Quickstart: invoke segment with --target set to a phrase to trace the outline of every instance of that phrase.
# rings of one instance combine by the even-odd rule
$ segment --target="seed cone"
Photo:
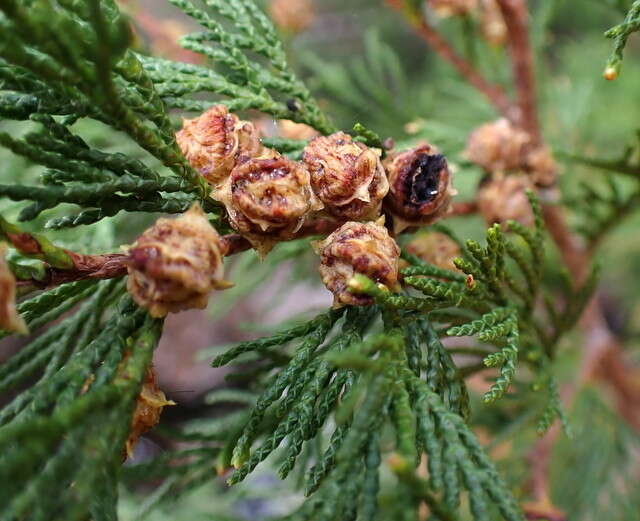
[[[535,223],[532,209],[526,194],[526,190],[534,188],[531,180],[526,174],[510,174],[512,175],[497,174],[482,183],[478,191],[477,199],[478,211],[488,224],[499,223],[504,224],[509,220],[515,220],[526,226],[531,226]]]
[[[314,6],[312,0],[271,0],[268,6],[268,10],[270,17],[279,29],[296,34],[303,31],[313,24],[316,17]]]
[[[520,168],[525,148],[530,140],[528,133],[514,126],[506,119],[502,118],[496,121],[482,125],[473,131],[469,137],[465,153],[466,157],[472,162],[480,166],[488,172],[503,172]]]
[[[536,184],[540,186],[549,186],[555,182],[557,171],[557,166],[548,147],[534,143],[527,132],[511,124],[508,120],[503,118],[494,122],[482,125],[472,132],[469,138],[465,152],[466,157],[489,173],[502,173],[523,171],[529,173]]]
[[[7,247],[4,243],[0,243],[0,330],[15,332],[22,334],[28,334],[28,329],[24,320],[17,311],[16,306],[16,280],[10,269],[5,257]]]
[[[460,257],[461,251],[457,243],[448,236],[442,233],[429,231],[419,234],[406,245],[406,251],[416,256],[422,260],[441,268],[453,271],[458,271],[453,261],[456,257]]]
[[[360,273],[392,289],[396,289],[398,282],[398,265],[400,250],[383,225],[373,222],[361,223],[355,222],[347,222],[325,239],[316,243],[314,247],[321,259],[319,270],[324,284],[334,294],[334,305],[367,305],[372,303],[372,298],[366,295],[352,293],[348,289],[348,283],[355,273]]]
[[[153,367],[148,367],[141,391],[138,397],[131,423],[130,433],[125,445],[125,449],[127,457],[132,457],[134,448],[141,435],[150,430],[159,423],[161,414],[165,405],[175,405],[175,402],[166,399],[164,392],[158,388]]]
[[[451,185],[451,174],[444,156],[434,152],[430,145],[425,144],[414,148],[392,155],[385,161],[390,187],[389,193],[384,201],[385,210],[393,217],[394,232],[398,233],[409,227],[430,224],[448,212],[451,198],[455,193]]]
[[[211,290],[228,288],[230,284],[223,280],[223,248],[218,233],[209,223],[204,213],[197,204],[188,211],[176,219],[161,218],[150,228],[143,233],[129,251],[129,257],[127,289],[137,303],[148,310],[152,317],[162,317],[171,312],[176,312],[188,309],[206,307]]]
[[[354,220],[365,220],[378,218],[382,201],[389,188],[385,173],[379,158],[379,152],[369,148],[363,144],[352,140],[351,136],[340,131],[331,135],[315,138],[308,144],[303,153],[303,161],[309,170],[313,189],[325,206],[325,211],[336,218]]]
[[[240,120],[236,115],[230,114],[224,105],[215,105],[197,118],[183,121],[183,127],[176,135],[176,140],[183,153],[189,162],[211,185],[216,186],[223,182],[228,176],[236,164],[260,153],[262,146],[259,139],[259,135],[254,125],[250,122]]]
[[[463,16],[471,13],[477,6],[477,0],[427,0],[427,5],[433,9],[440,17]]]
[[[321,209],[323,205],[314,194],[311,188],[309,172],[302,163],[292,161],[270,150],[265,156],[251,159],[237,166],[221,188],[214,193],[214,197],[225,205],[232,227],[245,236],[262,255],[266,254],[278,240],[290,239],[312,213]]]

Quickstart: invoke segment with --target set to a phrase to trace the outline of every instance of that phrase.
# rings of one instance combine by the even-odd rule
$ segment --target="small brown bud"
[[[315,17],[315,10],[312,0],[271,0],[268,7],[268,11],[271,18],[277,27],[284,31],[287,31],[295,34],[303,31],[313,24]]]
[[[5,257],[7,247],[5,243],[0,243],[0,330],[2,330],[24,334],[28,333],[27,325],[24,320],[18,313],[16,307],[16,280],[10,269]]]
[[[499,6],[495,0],[480,0],[480,24],[482,34],[488,43],[497,47],[502,46],[506,43],[508,35],[506,25]]]
[[[448,211],[450,200],[454,192],[451,185],[451,176],[445,157],[434,152],[430,145],[424,144],[388,157],[384,164],[387,170],[390,187],[389,193],[385,199],[384,204],[387,211],[393,218],[394,232],[398,233],[408,227],[424,225],[434,222]]]
[[[476,284],[474,277],[472,274],[468,274],[465,281],[465,286],[470,290],[475,288]]]
[[[614,67],[607,67],[603,73],[603,76],[606,80],[611,81],[616,80],[618,76],[618,70]]]
[[[359,220],[373,219],[379,216],[382,200],[388,191],[388,183],[379,157],[379,153],[361,143],[353,141],[350,136],[340,131],[329,136],[316,137],[304,148],[303,161],[307,166],[311,174],[311,181],[314,191],[324,204],[327,212],[342,219]]]
[[[534,222],[533,212],[525,191],[534,187],[528,175],[522,174],[514,174],[510,175],[496,174],[494,177],[482,183],[479,189],[477,198],[478,210],[488,224],[499,223],[503,224],[509,220],[515,220],[526,226],[532,226]]]
[[[503,172],[522,168],[525,149],[531,140],[528,133],[513,126],[507,119],[503,118],[496,121],[482,125],[472,132],[468,140],[465,155],[470,161],[480,166],[488,172]]]
[[[183,128],[176,133],[176,140],[183,153],[189,162],[211,185],[216,186],[223,182],[237,163],[259,154],[262,148],[257,131],[252,123],[240,120],[236,115],[230,114],[224,105],[215,105],[197,118],[183,121]]]
[[[398,263],[400,250],[394,240],[390,237],[386,228],[380,224],[373,222],[362,223],[354,222],[347,222],[325,239],[316,243],[314,247],[321,258],[320,271],[322,281],[334,295],[334,305],[367,305],[372,303],[372,298],[366,295],[356,294],[349,291],[348,284],[355,273],[363,274],[378,283],[384,284],[387,288],[396,289],[398,277]]]
[[[129,256],[127,289],[137,303],[148,310],[152,317],[163,317],[169,312],[176,312],[188,309],[206,307],[209,294],[213,289],[223,289],[229,287],[229,283],[223,280],[223,249],[218,233],[209,223],[204,213],[197,204],[188,211],[176,219],[161,218],[150,228],[143,233],[129,250]]]
[[[440,17],[462,16],[470,14],[477,6],[477,0],[427,0],[427,3]]]
[[[277,240],[290,239],[312,213],[322,208],[322,204],[315,196],[311,188],[309,172],[302,163],[292,161],[272,151],[267,156],[251,159],[236,167],[223,185],[214,193],[214,197],[225,205],[232,226],[247,238],[261,254],[266,254]]]
[[[164,392],[157,387],[155,372],[151,366],[147,370],[141,391],[137,399],[136,407],[132,418],[129,436],[125,445],[126,455],[130,458],[133,454],[133,450],[137,442],[141,435],[150,430],[159,423],[162,410],[167,405],[175,405],[175,402],[166,399]]]
[[[458,271],[452,260],[461,256],[460,248],[457,243],[445,234],[437,232],[424,232],[419,234],[406,245],[406,250],[410,253],[427,262],[441,268],[456,271]]]

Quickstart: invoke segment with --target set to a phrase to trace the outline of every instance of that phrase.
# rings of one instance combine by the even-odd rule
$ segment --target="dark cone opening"
[[[447,168],[446,160],[444,156],[439,154],[435,155],[421,154],[411,165],[410,171],[405,180],[405,193],[409,194],[408,200],[411,205],[420,206],[429,203],[435,199],[439,193],[441,172]]]

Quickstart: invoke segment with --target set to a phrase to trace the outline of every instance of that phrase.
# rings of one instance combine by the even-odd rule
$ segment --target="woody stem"
[[[512,103],[501,87],[488,81],[476,68],[459,54],[440,33],[425,20],[423,16],[408,16],[407,19],[417,33],[439,56],[452,65],[465,80],[483,94],[501,115],[511,119],[515,116]],[[400,2],[388,1],[390,6],[398,10],[403,10]]]

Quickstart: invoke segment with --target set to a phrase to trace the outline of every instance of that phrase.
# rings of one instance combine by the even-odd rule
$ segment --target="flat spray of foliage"
[[[162,329],[162,321],[152,319],[129,299],[121,279],[71,282],[24,298],[17,307],[35,336],[0,367],[0,391],[13,397],[0,411],[0,520],[116,520],[118,482],[162,481],[152,498],[154,503],[171,500],[225,472],[231,485],[241,482],[265,459],[276,456],[280,478],[297,471],[306,500],[287,519],[329,520],[376,519],[384,497],[384,510],[389,519],[405,519],[404,513],[428,504],[433,520],[460,520],[461,503],[477,521],[524,519],[517,500],[469,427],[470,402],[464,377],[486,367],[496,367],[497,377],[484,396],[484,402],[497,402],[511,392],[516,400],[532,386],[539,390],[538,430],[543,433],[563,413],[551,368],[558,340],[574,326],[595,285],[593,276],[577,289],[567,285],[564,299],[541,312],[534,302],[549,298],[544,286],[545,231],[537,198],[529,194],[536,221],[531,230],[515,222],[489,228],[483,242],[458,240],[462,251],[455,272],[432,266],[404,252],[403,293],[391,294],[364,277],[353,278],[350,290],[373,296],[374,306],[330,310],[271,336],[239,344],[214,359],[214,367],[250,359],[256,362],[249,391],[220,396],[218,400],[245,403],[246,407],[225,417],[217,426],[170,433],[187,447],[123,469],[123,451],[135,402]],[[121,212],[180,213],[199,200],[214,224],[221,226],[221,209],[207,197],[209,190],[176,148],[171,108],[200,113],[214,103],[224,103],[233,111],[249,109],[307,124],[326,134],[335,130],[306,87],[292,71],[271,22],[251,0],[169,0],[202,26],[202,31],[183,37],[181,45],[206,57],[210,66],[179,63],[140,54],[132,50],[129,26],[112,0],[1,0],[0,5],[0,117],[31,122],[24,136],[0,131],[0,145],[44,168],[38,185],[1,184],[0,196],[23,202],[18,221],[33,221],[44,211],[56,210],[43,228],[54,229],[91,225]],[[18,279],[40,279],[45,265],[66,269],[66,252],[40,236],[41,253],[22,251],[11,265]],[[91,119],[121,133],[144,152],[136,156],[94,148],[76,131],[76,121]],[[629,33],[638,28],[638,1],[623,25],[613,30],[618,58]],[[286,153],[298,153],[305,143],[272,139],[268,144]],[[446,337],[468,337],[469,348],[446,348],[441,340]],[[356,125],[355,133],[371,145],[380,141],[375,133]],[[596,241],[609,221],[605,218],[587,234]],[[21,228],[2,220],[2,233],[15,233]],[[624,206],[612,185],[612,196],[618,211]],[[394,481],[389,490],[382,490],[382,475]],[[454,354],[466,354],[466,366],[455,363]],[[426,458],[428,473],[418,467]]]

